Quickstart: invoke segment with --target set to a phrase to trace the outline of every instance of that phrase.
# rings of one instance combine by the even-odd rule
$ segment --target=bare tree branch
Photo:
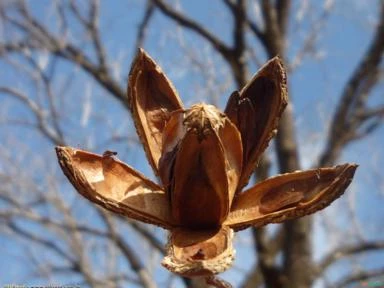
[[[353,284],[359,282],[360,285],[362,281],[366,282],[368,281],[373,283],[372,285],[368,284],[367,283],[368,286],[379,287],[383,285],[383,284],[382,280],[377,281],[377,286],[375,283],[375,278],[379,277],[383,275],[384,275],[384,269],[374,269],[376,270],[366,271],[362,271],[354,273],[351,275],[349,275],[343,279],[334,284],[330,285],[329,288],[337,288],[350,287],[350,284]]]
[[[151,19],[154,15],[155,7],[152,1],[153,0],[147,0],[146,8],[141,22],[139,25],[136,40],[135,48],[137,49],[144,46],[144,43],[147,30],[149,24]]]
[[[316,59],[316,58],[320,58],[321,53],[318,53],[318,40],[321,36],[323,31],[331,14],[332,10],[332,5],[326,4],[328,0],[324,0],[325,4],[323,5],[323,9],[318,17],[311,22],[311,28],[309,29],[309,33],[306,33],[305,37],[302,42],[301,47],[292,59],[289,64],[288,68],[288,72],[292,72],[299,66],[300,66],[305,56],[311,56]],[[297,33],[298,31],[293,32]]]
[[[211,33],[198,23],[172,8],[171,6],[162,0],[152,0],[159,9],[161,11],[170,18],[174,20],[182,26],[195,32],[199,35],[207,40],[224,58],[227,58],[230,52],[230,48],[229,48],[218,38]]]
[[[29,37],[22,41],[10,43],[0,43],[0,55],[4,55],[4,53],[21,52],[26,49],[35,50],[47,50],[53,54],[65,59],[80,67],[90,74],[97,82],[125,105],[127,105],[125,98],[125,90],[107,73],[106,68],[103,64],[105,56],[104,47],[103,49],[98,35],[97,20],[97,14],[98,6],[95,0],[91,12],[92,21],[89,22],[82,18],[81,19],[86,22],[86,28],[91,30],[96,48],[99,60],[99,64],[94,64],[81,50],[70,43],[68,43],[53,35],[29,13],[28,8],[24,2],[20,2],[19,10],[27,22],[23,23],[6,15],[2,12],[4,18],[10,23],[25,32]],[[74,5],[73,11],[77,11]]]
[[[31,99],[22,92],[8,87],[0,87],[0,93],[7,94],[14,97],[24,103],[31,111],[35,116],[37,123],[38,128],[48,139],[57,145],[63,145],[63,139],[61,135],[55,130],[50,127],[47,122],[46,115],[41,107],[37,106],[39,105]]]
[[[284,238],[284,230],[282,229],[279,230],[274,237],[269,237],[266,232],[267,232],[265,227],[260,227],[252,230],[256,244],[256,248],[258,256],[258,261],[264,280],[265,285],[268,287],[283,287],[282,284],[283,282],[281,270],[276,264],[276,257],[282,246]]]
[[[7,227],[13,232],[18,235],[33,242],[35,242],[56,253],[61,257],[69,261],[73,266],[71,267],[78,266],[78,263],[76,264],[74,259],[69,255],[61,248],[53,242],[40,237],[37,235],[27,231],[20,227],[14,222],[10,220],[7,223]]]
[[[231,11],[233,12],[234,23],[233,42],[234,43],[232,56],[232,60],[230,62],[236,81],[238,87],[240,88],[244,86],[249,78],[246,62],[246,58],[244,57],[246,45],[245,35],[246,21],[245,23],[246,15],[246,1],[242,0],[238,0],[237,3]]]
[[[379,66],[381,62],[384,51],[384,3],[381,2],[380,9],[380,20],[373,38],[367,51],[348,81],[344,89],[332,121],[330,125],[326,147],[322,153],[319,162],[321,166],[330,166],[339,156],[343,147],[356,137],[356,132],[362,125],[366,123],[369,118],[361,118],[358,116],[364,114],[367,109],[366,103],[369,93],[378,81],[379,70]],[[372,128],[365,131],[368,132],[372,131]]]
[[[153,288],[157,287],[152,278],[149,274],[147,270],[140,260],[138,255],[136,253],[125,241],[117,232],[112,217],[105,211],[101,209],[98,209],[99,215],[101,216],[109,230],[111,235],[111,238],[121,250],[124,255],[130,263],[131,268],[136,272],[138,276],[143,287],[148,288]]]
[[[278,0],[275,5],[276,7],[278,23],[280,32],[282,35],[286,35],[286,32],[289,26],[288,24],[290,12],[289,14],[291,5],[291,0]]]
[[[269,57],[271,58],[277,55],[281,55],[283,57],[282,53],[284,52],[284,38],[285,36],[280,29],[280,22],[283,22],[285,20],[279,20],[279,15],[286,17],[285,14],[289,11],[288,7],[284,8],[287,12],[278,15],[276,8],[271,1],[267,0],[261,2],[265,26],[265,40],[264,44]]]
[[[82,15],[78,6],[75,1],[71,0],[69,4],[70,9],[77,18],[88,31],[93,42],[93,45],[98,59],[98,63],[99,69],[105,73],[107,69],[107,65],[106,52],[100,38],[99,31],[99,22],[100,4],[99,0],[93,0],[89,1],[90,5],[89,10],[89,14],[88,18]]]
[[[282,283],[280,268],[276,264],[276,257],[282,247],[284,239],[284,230],[281,224],[274,237],[269,237],[267,234],[267,229],[264,227],[257,228],[251,227],[255,245],[255,250],[257,253],[257,258],[258,262],[243,282],[242,285],[243,288],[250,288],[260,286],[263,282],[269,287],[281,287]],[[255,171],[255,174],[257,181],[263,181],[269,177],[269,171],[271,164],[269,157],[264,153],[260,160],[259,164]]]
[[[370,241],[372,242],[360,243],[347,246],[338,247],[330,252],[325,256],[323,258],[317,266],[315,277],[316,278],[323,274],[326,269],[337,261],[346,257],[351,257],[361,253],[374,251],[379,250],[384,250],[384,241]]]

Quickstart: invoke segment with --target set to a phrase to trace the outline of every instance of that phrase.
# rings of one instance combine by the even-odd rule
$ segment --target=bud
[[[176,111],[171,116],[163,132],[163,141],[162,154],[159,164],[160,176],[163,184],[170,196],[173,217],[180,226],[190,228],[212,228],[219,227],[228,215],[241,172],[242,154],[242,148],[240,134],[237,129],[225,115],[212,105],[196,104],[189,109]]]
[[[344,193],[353,178],[357,165],[349,163],[337,166],[283,174],[267,179],[242,192],[257,164],[259,158],[276,132],[278,121],[287,103],[286,75],[282,62],[277,56],[263,66],[243,89],[232,94],[223,113],[213,106],[201,103],[185,109],[175,89],[161,69],[141,48],[133,64],[129,77],[128,98],[136,129],[154,173],[161,179],[161,185],[154,183],[129,166],[117,159],[117,153],[107,150],[102,156],[70,147],[57,147],[56,151],[62,170],[79,193],[93,202],[109,210],[134,219],[162,227],[170,231],[167,254],[162,263],[169,270],[187,277],[206,276],[207,282],[220,283],[211,276],[229,268],[235,255],[232,242],[234,232],[252,226],[259,227],[266,224],[281,222],[313,213],[327,206]]]

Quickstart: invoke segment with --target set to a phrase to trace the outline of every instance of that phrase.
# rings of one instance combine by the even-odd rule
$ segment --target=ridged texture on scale
[[[242,152],[240,135],[235,127],[224,114],[211,105],[197,104],[186,110],[174,112],[164,130],[162,157],[159,164],[160,170],[160,176],[171,198],[172,214],[177,223],[181,226],[192,228],[207,228],[220,226],[227,216],[236,190],[241,170]]]
[[[231,266],[235,256],[235,251],[232,246],[233,236],[233,230],[227,227],[224,227],[219,230],[205,231],[196,231],[179,229],[171,232],[169,239],[167,250],[168,255],[162,260],[162,265],[172,272],[188,277],[205,276],[209,276],[223,272]]]
[[[283,174],[265,180],[242,192],[256,166],[261,155],[276,132],[280,117],[287,103],[286,75],[281,59],[276,57],[267,62],[253,77],[243,89],[232,94],[223,113],[213,106],[201,103],[185,109],[174,87],[156,63],[144,50],[140,49],[133,63],[129,76],[128,99],[136,129],[150,164],[161,181],[161,186],[154,183],[115,157],[116,153],[109,151],[99,155],[69,147],[56,147],[57,156],[62,170],[79,193],[88,199],[104,208],[128,217],[168,229],[170,233],[166,255],[162,263],[170,271],[187,277],[204,276],[206,281],[219,287],[231,286],[213,276],[231,267],[235,254],[232,244],[234,232],[252,226],[259,226],[297,218],[317,211],[327,206],[344,193],[353,178],[357,165],[349,163],[337,166]]]
[[[280,117],[287,104],[288,98],[285,69],[281,60],[278,56],[269,61],[255,74],[251,80],[240,92],[236,91],[229,98],[225,111],[230,120],[236,125],[241,134],[243,145],[243,161],[244,165],[238,188],[238,192],[246,186],[252,173],[256,167],[260,157],[268,145],[269,141],[273,138],[276,133]]]
[[[270,223],[276,223],[296,218],[313,213],[329,205],[336,199],[342,195],[352,180],[356,169],[358,165],[352,164],[346,164],[328,168],[322,168],[304,171],[299,171],[275,176],[259,183],[239,195],[234,202],[230,213],[224,224],[228,225],[237,231],[252,226],[258,227]]]
[[[60,165],[64,173],[79,193],[91,201],[110,211],[138,220],[165,228],[169,229],[174,226],[170,211],[169,202],[162,188],[145,177],[124,163],[111,156],[103,156],[76,149],[69,147],[56,147],[56,150]]]
[[[182,103],[173,85],[168,79],[161,69],[151,57],[144,51],[144,50],[140,49],[133,63],[129,76],[129,80],[127,92],[129,104],[137,132],[142,143],[148,160],[157,176],[158,174],[158,162],[161,156],[162,138],[162,132],[169,118],[171,112],[182,108]]]

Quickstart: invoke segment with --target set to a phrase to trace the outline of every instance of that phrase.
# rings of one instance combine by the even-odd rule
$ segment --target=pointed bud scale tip
[[[234,232],[252,226],[258,227],[270,223],[281,222],[313,213],[329,205],[344,193],[353,178],[357,165],[349,163],[337,166],[283,174],[262,181],[242,193],[262,154],[277,131],[279,120],[288,101],[286,72],[281,58],[277,56],[267,62],[240,91],[236,91],[230,96],[224,114],[213,106],[201,103],[185,109],[172,83],[159,66],[143,49],[139,48],[130,70],[127,91],[129,105],[137,132],[153,171],[161,179],[162,185],[154,183],[143,175],[118,159],[116,152],[107,150],[101,155],[69,147],[55,147],[60,166],[67,177],[79,193],[97,205],[116,213],[170,230],[167,254],[162,263],[170,271],[188,277],[203,276],[215,283],[213,275],[224,271],[232,265],[235,253],[232,242]]]

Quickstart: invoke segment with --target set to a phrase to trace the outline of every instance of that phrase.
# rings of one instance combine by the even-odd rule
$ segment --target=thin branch
[[[51,34],[49,30],[37,21],[30,13],[24,2],[20,2],[19,10],[26,22],[21,22],[17,19],[12,18],[2,13],[3,18],[13,25],[17,27],[27,34],[28,38],[24,40],[12,43],[0,43],[0,55],[2,56],[6,52],[8,53],[25,51],[25,49],[34,50],[44,50],[67,60],[80,67],[87,72],[103,87],[126,106],[128,105],[125,100],[125,91],[107,72],[102,63],[105,59],[105,55],[98,35],[97,20],[97,15],[98,7],[95,1],[93,10],[92,8],[90,14],[92,18],[90,22],[79,14],[78,15],[88,30],[93,28],[94,44],[98,52],[99,64],[95,64],[78,48],[71,43],[67,43],[58,36]],[[76,6],[72,6],[75,7],[73,11],[77,11]]]
[[[351,257],[361,253],[374,251],[379,250],[384,250],[384,241],[374,241],[370,242],[362,243],[352,245],[339,247],[333,250],[326,255],[320,262],[317,266],[315,275],[313,276],[316,278],[323,274],[326,269],[337,261],[338,261],[347,257]]]
[[[365,120],[376,117],[381,118],[383,118],[384,116],[384,105],[380,106],[375,108],[367,109],[364,111],[356,115],[358,117],[362,120],[364,121]]]
[[[282,53],[284,50],[284,39],[283,35],[280,30],[277,12],[271,0],[266,0],[261,2],[262,13],[264,18],[265,28],[265,39],[266,39],[264,44],[269,57],[271,58],[277,55],[283,57]]]
[[[93,287],[95,280],[92,273],[91,265],[88,260],[89,260],[85,252],[86,252],[84,239],[80,232],[76,229],[77,225],[77,221],[74,217],[70,209],[60,197],[58,194],[53,194],[49,197],[44,195],[47,199],[57,210],[63,214],[63,221],[69,226],[68,235],[71,237],[68,243],[70,247],[78,259],[78,265],[80,273],[81,273],[86,281]],[[55,187],[53,187],[53,190],[56,190]],[[60,230],[59,233],[63,233]]]
[[[146,8],[141,22],[138,27],[138,30],[136,40],[135,48],[137,49],[144,46],[144,43],[147,30],[149,24],[154,14],[155,8],[154,4],[151,0],[147,0]]]
[[[207,40],[224,58],[227,58],[230,53],[230,49],[218,38],[207,30],[202,26],[195,21],[191,19],[174,9],[172,7],[162,0],[152,0],[155,5],[159,8],[159,10],[182,26],[195,32],[199,35]]]
[[[283,226],[285,238],[282,250],[283,263],[282,276],[289,280],[290,286],[307,287],[311,286],[310,272],[312,268],[311,229],[311,225],[310,218],[306,217],[298,220],[285,222]],[[285,44],[286,36],[285,29],[281,30],[280,25],[287,21],[289,10],[289,1],[285,4],[275,5],[275,1],[266,0],[261,2],[261,7],[263,14],[265,26],[265,41],[264,46],[269,58],[279,55],[284,59],[285,57]],[[295,134],[292,105],[288,105],[281,117],[276,138],[276,148],[279,171],[283,173],[292,171],[299,170],[300,166],[298,154],[298,146]],[[304,268],[309,273],[303,273]],[[283,16],[283,19],[278,18]]]
[[[140,260],[140,259],[136,253],[125,241],[117,232],[115,228],[115,225],[111,216],[105,211],[101,209],[97,209],[100,215],[104,221],[111,235],[111,238],[124,255],[129,262],[131,267],[137,274],[143,287],[148,288],[155,288],[156,286],[145,267]]]
[[[52,53],[68,60],[74,64],[81,67],[87,72],[103,87],[108,91],[116,98],[120,101],[127,107],[127,102],[125,98],[125,92],[115,80],[113,80],[111,76],[103,71],[99,67],[95,65],[76,47],[70,44],[65,46],[65,49],[59,49],[51,50]]]
[[[5,195],[0,195],[0,199],[5,202],[18,208],[17,210],[0,211],[0,218],[4,219],[8,219],[12,217],[23,217],[25,218],[49,227],[54,227],[62,229],[67,232],[73,228],[66,223],[54,221],[50,218],[42,217],[32,211],[27,211],[24,206],[21,206],[15,199],[8,197],[4,194]],[[164,243],[160,241],[147,229],[138,223],[133,221],[130,221],[129,225],[151,244],[157,251],[163,255],[165,255]],[[80,224],[76,224],[76,230],[80,232],[99,237],[102,237],[109,240],[112,236],[110,232],[105,231],[85,225]],[[28,206],[33,206],[31,202]],[[121,218],[125,221],[127,219]],[[122,217],[116,216],[120,218]]]
[[[225,5],[231,10],[234,12],[236,8],[236,4],[235,1],[237,0],[222,0]]]
[[[265,45],[266,45],[265,33],[258,27],[256,23],[252,22],[248,17],[247,20],[247,24],[250,29],[259,40]]]
[[[245,278],[241,287],[246,288],[250,288],[257,287],[264,283],[269,287],[281,287],[281,278],[279,275],[280,272],[275,263],[276,256],[281,249],[284,239],[284,230],[281,225],[274,237],[267,237],[267,229],[264,227],[257,228],[251,227],[255,246],[255,250],[257,253],[257,259],[258,261],[251,273]],[[255,171],[255,174],[257,181],[262,181],[268,178],[271,164],[270,160],[266,152],[261,158],[258,166]]]
[[[91,35],[96,52],[97,55],[99,68],[102,72],[103,73],[107,73],[107,65],[106,52],[103,45],[101,41],[99,26],[99,20],[100,4],[99,0],[92,0],[90,6],[89,19],[89,23],[88,27]]]
[[[356,130],[366,122],[358,116],[366,109],[365,104],[370,92],[378,81],[379,67],[384,51],[384,2],[381,2],[380,9],[381,9],[380,18],[375,34],[367,51],[363,57],[347,83],[344,89],[332,121],[330,125],[330,130],[328,136],[327,145],[322,153],[319,161],[321,166],[330,166],[339,156],[343,147],[349,142],[355,138],[354,135]]]
[[[233,43],[233,52],[232,57],[236,60],[232,60],[233,71],[236,79],[237,85],[240,88],[244,86],[249,77],[248,72],[246,68],[246,60],[244,56],[246,45],[245,34],[246,22],[245,24],[246,14],[246,0],[237,0],[237,3],[232,11],[233,11],[234,22]]]
[[[56,145],[63,145],[65,141],[64,140],[64,135],[59,123],[59,115],[54,102],[55,96],[53,92],[52,85],[52,72],[50,76],[49,76],[43,71],[34,58],[30,55],[26,53],[28,55],[25,55],[29,62],[34,68],[34,72],[38,74],[37,81],[42,80],[47,96],[52,123],[53,128],[60,142],[55,142]]]
[[[163,255],[167,254],[166,253],[166,251],[164,247],[166,245],[160,241],[145,227],[141,224],[135,221],[130,221],[130,225],[145,239],[158,251]]]
[[[366,285],[363,286],[366,287],[383,287],[383,280],[381,279],[377,281],[377,286],[376,283],[375,278],[384,276],[384,268],[379,268],[381,269],[376,269],[368,271],[364,271],[356,272],[342,279],[336,283],[329,286],[329,288],[335,288],[352,287],[349,285],[359,282],[359,287],[361,287],[363,280]],[[353,286],[356,287],[358,286]]]
[[[55,1],[54,4],[56,8],[56,12],[58,16],[58,20],[59,30],[62,36],[63,34],[65,38],[68,34],[68,23],[67,19],[65,15],[64,3],[60,1]]]
[[[265,285],[268,287],[276,287],[274,288],[282,287],[282,278],[280,269],[275,265],[275,259],[282,246],[282,243],[284,239],[284,229],[280,229],[277,234],[273,239],[267,236],[267,232],[265,227],[261,227],[252,230],[256,244],[256,248],[258,255],[258,261],[264,280]]]
[[[236,1],[228,0],[223,0],[224,4],[226,4],[229,8],[233,15],[234,22],[233,37],[233,50],[236,57],[241,57],[244,51],[245,47],[245,30],[246,24],[245,26],[246,14],[246,1],[242,0],[234,0]]]
[[[280,33],[285,37],[286,33],[287,30],[289,25],[288,26],[289,15],[291,4],[291,0],[277,0],[275,5],[276,5],[277,16]]]
[[[328,20],[332,10],[329,5],[324,5],[322,11],[319,16],[315,20],[310,23],[309,33],[306,33],[305,39],[303,39],[301,46],[296,54],[292,58],[289,64],[288,69],[288,73],[291,72],[291,73],[301,64],[304,57],[309,54],[316,58],[316,47],[317,41],[322,34],[323,30],[327,20]]]
[[[19,236],[34,242],[54,252],[71,263],[75,263],[75,260],[69,255],[53,241],[50,241],[46,239],[44,239],[35,234],[29,232],[25,230],[18,226],[15,222],[11,221],[7,221],[7,227],[13,232]]]
[[[80,9],[78,6],[78,5],[75,0],[70,0],[69,5],[69,7],[71,11],[77,19],[83,26],[87,26],[88,24],[88,19],[84,16],[81,14]]]
[[[57,45],[46,47],[42,47],[34,43],[26,41],[22,41],[20,42],[12,43],[0,44],[0,55],[6,52],[10,53],[21,52],[26,49],[35,50],[40,50],[44,48],[48,49],[51,53],[67,60],[80,67],[87,72],[103,87],[126,106],[128,105],[125,100],[125,92],[116,81],[111,78],[109,74],[107,74],[100,70],[100,68],[92,63],[90,59],[85,55],[76,47],[70,44],[68,44],[63,47]],[[55,45],[59,43],[55,41]]]
[[[245,17],[244,20],[249,29],[251,30],[256,37],[257,38],[265,45],[265,31],[262,31],[255,22],[253,22],[247,14],[246,12],[244,16]],[[236,7],[234,0],[223,0],[223,3],[227,5],[227,6],[230,10],[234,11]]]
[[[57,132],[57,131],[52,129],[47,123],[45,112],[42,107],[39,107],[36,102],[31,99],[22,92],[12,88],[6,87],[0,87],[0,93],[2,93],[10,95],[24,103],[34,115],[36,119],[39,130],[51,141],[57,145],[63,145],[62,138]]]

